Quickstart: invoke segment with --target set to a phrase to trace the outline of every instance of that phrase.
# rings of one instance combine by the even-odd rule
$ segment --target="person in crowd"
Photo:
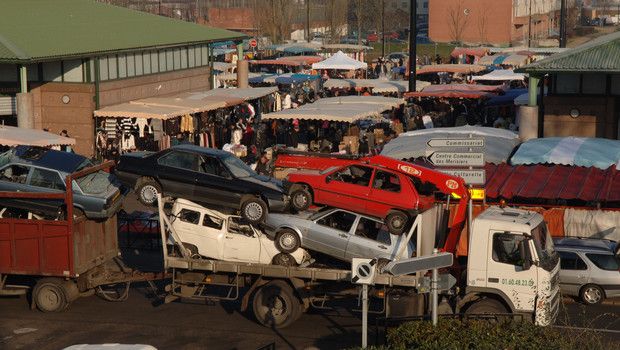
[[[267,156],[267,152],[263,151],[260,155],[260,157],[257,162],[255,170],[258,174],[263,175],[269,176],[269,170],[268,168],[269,160]]]

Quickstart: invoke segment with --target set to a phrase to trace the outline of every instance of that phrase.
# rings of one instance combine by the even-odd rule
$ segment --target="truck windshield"
[[[540,260],[540,266],[544,268],[545,270],[550,271],[557,265],[559,257],[555,250],[554,244],[552,239],[548,231],[546,224],[543,222],[532,230],[532,237],[534,244],[536,248],[537,254]]]

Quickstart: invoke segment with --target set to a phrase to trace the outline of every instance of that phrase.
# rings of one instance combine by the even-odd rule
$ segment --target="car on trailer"
[[[116,168],[116,174],[127,187],[134,188],[140,201],[145,205],[150,206],[154,205],[158,194],[188,199],[200,203],[221,206],[240,210],[242,216],[252,223],[258,223],[263,221],[268,212],[283,211],[287,209],[289,199],[284,182],[265,176],[259,175],[242,161],[229,152],[186,144],[182,144],[156,153],[150,152],[135,152],[122,155]]]

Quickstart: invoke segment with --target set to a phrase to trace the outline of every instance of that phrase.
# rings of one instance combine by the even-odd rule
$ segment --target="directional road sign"
[[[444,252],[433,255],[406,259],[391,262],[387,264],[384,270],[395,276],[410,274],[415,272],[451,266],[453,263],[453,256],[451,253]]]
[[[480,153],[476,152],[472,153],[458,152],[435,152],[430,155],[429,160],[436,166],[484,166],[484,153]]]
[[[374,284],[374,281],[376,260],[372,259],[368,259],[354,258],[352,262],[352,282],[359,284]]]
[[[427,142],[428,147],[484,147],[485,144],[484,139],[464,138],[466,139],[432,139]]]
[[[484,169],[469,170],[463,169],[437,169],[437,170],[454,176],[458,176],[464,179],[466,184],[477,185],[484,185],[486,178]]]
[[[456,278],[449,274],[441,274],[438,279],[437,290],[448,290],[453,287],[456,283]],[[430,292],[431,286],[431,278],[425,276],[420,282],[418,289],[421,293],[426,293]]]

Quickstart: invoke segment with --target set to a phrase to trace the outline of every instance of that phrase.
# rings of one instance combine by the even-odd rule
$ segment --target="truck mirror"
[[[328,175],[325,179],[325,183],[327,183],[331,182],[332,179],[331,174],[329,177]]]
[[[518,246],[520,255],[521,265],[524,271],[525,270],[529,270],[531,266],[531,257],[530,255],[528,246],[526,245],[528,241],[527,240],[523,240],[519,242]]]

